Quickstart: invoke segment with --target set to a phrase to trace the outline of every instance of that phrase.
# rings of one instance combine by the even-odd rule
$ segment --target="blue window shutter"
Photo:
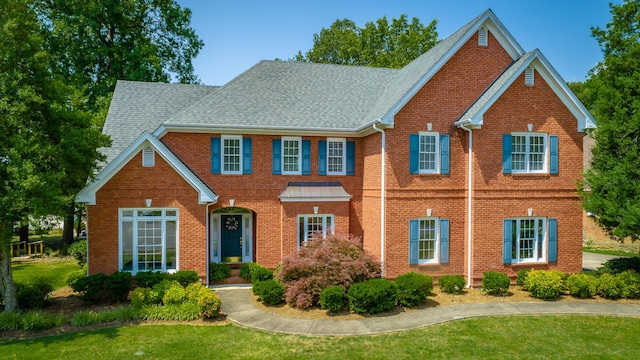
[[[347,141],[346,144],[346,175],[354,175],[355,173],[355,141]]]
[[[512,160],[512,138],[511,134],[503,134],[502,149],[502,168],[504,174],[511,174],[512,170],[511,166]]]
[[[409,253],[409,264],[418,264],[418,247],[419,225],[419,220],[410,220],[410,230]]]
[[[302,140],[302,175],[310,175],[311,173],[311,148],[310,150],[311,141],[309,140]]]
[[[282,169],[281,162],[282,162],[281,155],[281,139],[272,139],[272,174],[277,175],[281,174]]]
[[[252,172],[252,138],[245,138],[247,137],[243,138],[243,174],[251,174]]]
[[[447,134],[441,134],[440,137],[440,174],[449,174],[450,170],[450,136]]]
[[[410,157],[409,161],[410,165],[410,174],[419,174],[419,134],[410,134]]]
[[[221,174],[221,139],[218,137],[212,137],[211,140],[211,174]]]
[[[558,162],[559,158],[558,153],[558,136],[550,136],[549,140],[550,144],[550,173],[553,174],[558,174]]]
[[[327,167],[327,144],[326,140],[319,140],[318,143],[318,174],[321,175],[326,175]]]
[[[441,219],[440,222],[440,263],[449,263],[449,219]]]
[[[504,219],[503,234],[503,264],[511,264],[512,260],[512,242],[515,239],[512,239],[512,226],[513,220]]]
[[[548,262],[557,262],[557,219],[550,217],[548,227],[549,227],[548,232]]]

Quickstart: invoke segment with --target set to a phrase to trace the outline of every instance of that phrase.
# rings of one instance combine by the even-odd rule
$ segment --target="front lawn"
[[[637,318],[598,316],[565,315],[545,316],[499,316],[462,320],[405,332],[380,335],[344,337],[327,337],[289,335],[270,333],[229,325],[218,326],[158,325],[115,327],[32,339],[0,341],[3,358],[63,359],[86,358],[89,353],[93,359],[169,358],[176,359],[215,358],[282,359],[403,359],[426,358],[440,359],[489,358],[556,358],[588,358],[629,359],[638,357],[640,346],[634,335],[640,333],[640,322]]]
[[[66,286],[66,280],[69,274],[73,272],[81,269],[76,260],[70,257],[69,258],[59,259],[50,259],[44,260],[38,259],[34,260],[12,261],[12,271],[14,281],[21,282],[25,282],[34,277],[45,277],[50,279],[55,290]]]

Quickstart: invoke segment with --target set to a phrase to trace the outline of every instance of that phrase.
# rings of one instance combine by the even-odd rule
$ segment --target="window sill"
[[[512,173],[510,174],[514,177],[550,177],[551,174],[547,173]]]
[[[533,266],[546,265],[550,264],[546,261],[522,261],[524,262],[511,263],[512,267],[521,267],[525,268]]]

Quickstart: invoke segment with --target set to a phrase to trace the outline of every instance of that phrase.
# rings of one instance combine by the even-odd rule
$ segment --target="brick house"
[[[580,272],[582,217],[574,182],[581,176],[583,130],[595,127],[595,121],[538,49],[526,53],[489,9],[402,69],[390,69],[272,61],[260,62],[222,87],[119,81],[116,87],[103,131],[112,136],[112,147],[103,150],[108,160],[95,179],[79,193],[76,200],[88,204],[89,272],[194,269],[205,278],[208,262],[255,262],[272,268],[313,238],[311,234],[352,234],[362,238],[365,249],[383,262],[383,276],[392,278],[412,270],[432,275],[461,274],[476,286],[484,271],[495,270],[514,276],[520,268],[557,269],[568,272]]]

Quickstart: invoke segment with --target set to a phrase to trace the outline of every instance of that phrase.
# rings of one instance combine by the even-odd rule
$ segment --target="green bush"
[[[622,287],[622,297],[635,299],[640,298],[640,274],[638,274],[632,270],[628,270],[620,273],[615,276],[621,281]]]
[[[22,328],[22,314],[17,311],[11,311],[7,312],[3,311],[4,312],[0,312],[0,331],[13,331],[18,330]]]
[[[32,278],[28,281],[24,283],[20,282],[15,282],[16,296],[18,306],[23,309],[36,308],[40,309],[46,307],[49,303],[50,294],[54,290],[50,279],[38,276]]]
[[[188,321],[195,320],[200,318],[200,306],[190,302],[186,302],[181,304],[160,306],[152,306],[143,308],[143,319],[148,320],[182,321]]]
[[[40,331],[49,329],[60,326],[66,323],[67,319],[64,315],[60,315],[50,314],[45,312],[39,311],[30,311],[23,314],[21,318],[23,330],[31,330]]]
[[[397,288],[397,302],[401,305],[407,307],[413,307],[418,305],[425,301],[433,289],[433,280],[431,276],[420,274],[414,272],[411,272],[398,276],[395,281]]]
[[[111,299],[118,302],[126,301],[127,296],[131,290],[131,282],[132,278],[131,273],[123,271],[118,271],[111,274],[106,280],[105,288],[108,292]]]
[[[204,285],[199,283],[193,283],[188,285],[186,289],[187,300],[199,306],[201,315],[206,318],[210,318],[218,316],[222,302],[216,294],[210,289]]]
[[[253,269],[258,264],[251,262],[247,263],[244,263],[240,268],[240,277],[243,279],[247,280],[251,280],[252,278],[252,273]]]
[[[466,285],[466,282],[463,276],[459,275],[443,275],[438,278],[438,284],[442,291],[449,294],[460,294]]]
[[[372,279],[367,281],[353,284],[349,289],[347,294],[349,303],[349,308],[353,311],[359,313],[376,313],[387,310],[392,309],[396,303],[397,287],[395,283],[385,279]]]
[[[624,257],[611,259],[605,262],[602,267],[598,269],[598,272],[602,274],[603,273],[617,274],[629,270],[633,270],[637,273],[640,273],[640,257],[635,256],[633,257]]]
[[[164,297],[166,292],[171,286],[176,286],[174,285],[181,286],[178,282],[166,279],[156,284],[152,287],[152,290],[156,292],[161,302]]]
[[[609,273],[604,273],[599,276],[598,281],[597,290],[597,294],[607,299],[617,299],[622,297],[622,291],[623,285],[620,280],[617,276]]]
[[[271,305],[276,305],[282,302],[284,298],[284,294],[285,290],[284,286],[279,282],[275,280],[266,280],[262,281],[258,281],[253,283],[253,293],[257,296],[259,300],[266,304]]]
[[[180,270],[169,276],[169,279],[176,281],[184,287],[186,287],[192,283],[200,282],[200,278],[197,272],[192,270]]]
[[[217,263],[211,262],[209,265],[209,279],[213,282],[217,281],[221,281],[229,277],[231,273],[231,269],[227,264],[223,263]]]
[[[69,284],[72,289],[79,294],[79,299],[92,303],[97,303],[103,298],[105,283],[108,277],[106,274],[98,273],[84,277],[73,278]]]
[[[563,278],[564,273],[559,271],[537,270],[531,270],[527,276],[524,285],[533,297],[546,300],[553,299],[557,299],[565,287]]]
[[[331,313],[337,313],[344,307],[346,296],[345,290],[340,286],[331,286],[321,291],[320,296],[320,304],[323,309],[327,309]]]
[[[163,296],[162,301],[164,305],[177,305],[185,302],[186,298],[186,294],[185,289],[182,285],[175,281],[171,281],[171,285],[167,288],[166,288]]]
[[[510,278],[505,274],[494,271],[489,271],[484,273],[483,274],[481,288],[484,293],[488,295],[499,296],[503,296],[507,294],[509,290],[510,284]]]
[[[169,274],[167,273],[151,271],[143,271],[136,274],[134,278],[135,282],[138,287],[147,287],[151,288],[157,284],[165,280],[169,279]]]
[[[251,273],[251,278],[253,283],[265,281],[269,280],[273,280],[273,271],[264,267],[260,265],[255,265],[252,270]]]
[[[518,271],[516,278],[516,284],[523,287],[523,290],[527,290],[528,289],[524,288],[525,281],[530,271],[532,271],[532,269],[522,269]]]
[[[68,249],[68,254],[73,256],[77,261],[80,266],[86,265],[87,255],[87,240],[78,240],[71,244]]]
[[[138,287],[129,293],[129,299],[133,307],[139,308],[145,306],[160,304],[162,299],[156,291],[150,288],[146,288]]]
[[[596,290],[598,281],[596,277],[588,274],[579,273],[577,274],[573,274],[569,276],[566,282],[566,286],[572,296],[582,298],[592,298],[596,294]]]

